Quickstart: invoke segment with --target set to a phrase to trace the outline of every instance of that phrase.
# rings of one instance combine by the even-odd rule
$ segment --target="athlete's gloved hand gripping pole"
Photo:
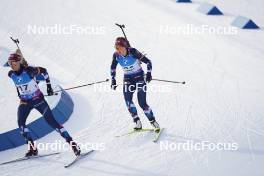
[[[54,91],[53,90],[49,79],[46,79],[47,87],[47,92],[48,96],[54,95]]]

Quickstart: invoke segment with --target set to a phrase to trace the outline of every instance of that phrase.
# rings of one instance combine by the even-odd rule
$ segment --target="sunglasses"
[[[19,63],[21,61],[8,61],[8,65],[11,67],[13,63]]]
[[[115,44],[115,49],[118,51],[123,50],[121,49],[126,48],[124,46],[116,45]]]

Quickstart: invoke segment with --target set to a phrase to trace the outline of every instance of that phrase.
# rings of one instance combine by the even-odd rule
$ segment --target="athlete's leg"
[[[45,99],[38,99],[34,104],[34,108],[40,112],[43,116],[47,123],[54,129],[58,132],[59,132],[62,137],[68,142],[72,140],[71,136],[69,134],[62,125],[59,124],[54,117],[54,116],[50,108]]]
[[[17,114],[18,118],[18,125],[21,131],[21,135],[23,136],[25,140],[28,145],[28,151],[25,155],[26,157],[31,156],[37,155],[38,153],[38,151],[34,143],[33,139],[30,134],[30,132],[26,125],[26,120],[29,114],[32,109],[32,105],[31,107],[30,103],[26,103],[21,101],[20,105],[19,105]]]
[[[54,117],[52,112],[48,104],[44,98],[37,101],[36,102],[34,108],[38,110],[43,116],[47,123],[58,132],[59,132],[61,136],[65,139],[67,143],[69,143],[73,150],[75,154],[76,155],[80,155],[81,151],[76,142],[74,142],[72,138],[64,127],[58,123]]]
[[[133,102],[133,95],[135,91],[136,88],[135,85],[131,84],[131,82],[129,81],[125,82],[124,81],[123,89],[123,93],[126,105],[132,117],[134,122],[137,122],[135,121],[139,120],[138,113],[137,115],[137,110],[134,103]]]
[[[146,96],[147,86],[144,80],[141,80],[137,82],[137,94],[139,106],[142,108],[145,114],[149,121],[151,121],[155,120],[155,118],[152,110],[149,106],[146,101]]]
[[[19,118],[17,119],[18,125],[21,131],[21,134],[24,138],[26,142],[27,143],[32,142],[33,144],[33,140],[30,134],[30,132],[26,125],[26,120],[28,116],[32,109],[32,107],[28,104],[24,102],[21,102],[18,108],[17,117]]]

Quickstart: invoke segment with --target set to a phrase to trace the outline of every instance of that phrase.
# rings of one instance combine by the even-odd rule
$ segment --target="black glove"
[[[152,79],[152,77],[151,72],[147,72],[146,77],[146,82],[149,83]]]
[[[47,92],[48,96],[50,96],[54,94],[53,90],[50,83],[47,83]]]
[[[116,80],[114,79],[112,79],[111,86],[112,89],[115,90],[116,90],[117,85],[116,84]]]

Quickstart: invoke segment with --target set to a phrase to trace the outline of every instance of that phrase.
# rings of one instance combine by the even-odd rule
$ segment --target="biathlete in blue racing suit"
[[[51,86],[49,76],[46,69],[41,67],[24,66],[21,64],[22,56],[16,53],[10,55],[8,62],[12,70],[9,71],[8,75],[13,81],[16,87],[18,95],[20,99],[20,103],[17,114],[18,118],[18,125],[21,131],[21,133],[29,147],[26,156],[33,156],[38,154],[38,151],[35,145],[32,137],[29,130],[26,125],[26,121],[28,116],[32,109],[35,109],[40,112],[43,116],[46,122],[62,136],[71,146],[75,154],[75,155],[79,155],[81,151],[77,144],[73,140],[72,138],[62,125],[59,124],[55,119],[50,108],[38,86],[38,82],[36,81],[36,77],[40,75],[44,77],[46,81],[47,85],[47,91],[48,95],[53,95],[53,90]]]
[[[137,110],[133,101],[133,95],[136,90],[137,92],[137,96],[139,105],[143,110],[146,116],[155,130],[155,131],[159,131],[160,129],[159,125],[156,120],[152,110],[149,106],[146,101],[146,95],[147,87],[146,82],[150,82],[152,78],[151,74],[152,68],[152,64],[150,60],[136,49],[130,47],[129,42],[123,37],[117,37],[115,44],[116,51],[113,55],[111,67],[111,72],[112,82],[111,87],[115,90],[117,86],[115,76],[116,78],[116,68],[118,64],[123,68],[124,74],[124,79],[123,92],[126,105],[135,123],[134,130],[138,130],[142,129],[142,124],[138,115]],[[144,76],[144,72],[141,66],[141,62],[147,64],[147,69],[146,80],[145,82]]]

